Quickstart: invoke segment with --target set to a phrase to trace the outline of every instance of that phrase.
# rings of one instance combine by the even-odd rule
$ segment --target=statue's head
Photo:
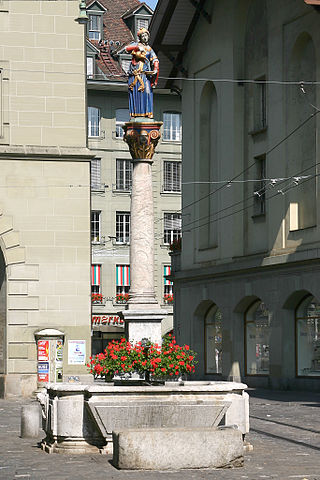
[[[149,31],[146,28],[142,28],[137,32],[138,38],[141,42],[142,43],[148,43],[150,35]]]

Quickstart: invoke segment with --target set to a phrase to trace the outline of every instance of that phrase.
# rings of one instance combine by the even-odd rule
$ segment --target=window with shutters
[[[178,240],[181,236],[181,214],[179,213],[164,213],[164,244],[171,244],[173,241]]]
[[[181,113],[175,112],[164,112],[163,117],[163,140],[180,142],[182,138],[182,130],[181,117]]]
[[[88,136],[91,137],[99,137],[100,135],[100,109],[96,107],[88,107]]]
[[[124,135],[123,129],[122,127],[124,123],[129,121],[130,119],[129,110],[127,109],[117,109],[116,112],[116,138],[123,138],[123,133]]]
[[[163,192],[181,192],[181,163],[179,162],[164,161],[164,181]]]
[[[119,191],[129,191],[131,190],[132,182],[132,162],[128,159],[117,159],[116,162],[116,190]]]
[[[92,295],[96,295],[101,294],[101,265],[99,264],[95,264],[91,266],[91,291]]]
[[[101,160],[100,158],[96,158],[91,160],[91,189],[100,191],[102,189],[101,178]]]
[[[137,31],[138,31],[142,28],[144,28],[148,30],[149,26],[149,20],[146,18],[137,18]]]
[[[130,239],[130,213],[128,212],[116,212],[116,243],[123,244],[129,243]]]
[[[125,303],[127,302],[129,298],[130,282],[130,265],[116,265],[116,303]]]
[[[173,303],[173,282],[166,277],[171,274],[171,265],[167,265],[165,266],[164,267],[164,273],[163,277],[164,281],[164,303],[169,304],[169,305]]]

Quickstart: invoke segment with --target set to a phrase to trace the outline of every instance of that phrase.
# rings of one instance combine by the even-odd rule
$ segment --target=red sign
[[[49,340],[38,340],[38,361],[49,361]]]
[[[123,326],[124,322],[119,316],[101,315],[93,315],[92,318],[92,325],[106,325],[119,326]]]

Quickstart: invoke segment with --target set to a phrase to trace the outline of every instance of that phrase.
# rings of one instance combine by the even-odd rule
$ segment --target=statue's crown
[[[138,37],[139,36],[143,33],[148,33],[148,35],[150,35],[148,30],[147,29],[143,27],[144,28],[139,29],[137,33]]]

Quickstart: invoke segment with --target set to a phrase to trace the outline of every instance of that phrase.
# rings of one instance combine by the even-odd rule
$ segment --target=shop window
[[[163,192],[181,192],[181,162],[164,161],[164,181]]]
[[[257,301],[250,307],[245,316],[245,338],[246,346],[245,344],[246,358],[246,375],[269,375],[269,348],[270,326],[270,313],[265,304],[261,301]]]
[[[88,136],[91,137],[99,137],[100,135],[100,109],[95,107],[88,107]]]
[[[215,304],[210,309],[206,315],[205,320],[205,374],[222,374],[222,315],[219,309]]]
[[[129,191],[131,190],[132,182],[132,164],[131,160],[127,159],[117,159],[116,162],[116,190],[119,191]]]
[[[113,340],[119,341],[123,336],[123,333],[107,332],[97,331],[93,330],[92,333],[92,356],[99,354],[104,352],[108,345]],[[99,378],[99,376],[95,376],[95,378]]]
[[[297,376],[320,376],[320,304],[313,296],[309,296],[304,299],[296,311],[296,326]]]
[[[181,141],[182,137],[181,113],[173,112],[165,112],[163,115],[163,140],[172,141]]]
[[[116,212],[116,243],[122,244],[126,244],[129,243],[130,239],[130,213],[128,212]]]
[[[167,276],[172,274],[171,273],[171,267],[170,265],[166,265],[165,267],[164,265],[164,277],[163,275],[164,281],[164,303],[169,304],[173,304],[173,282],[168,279]]]
[[[164,244],[170,244],[177,240],[181,237],[181,214],[177,213],[164,213]]]

